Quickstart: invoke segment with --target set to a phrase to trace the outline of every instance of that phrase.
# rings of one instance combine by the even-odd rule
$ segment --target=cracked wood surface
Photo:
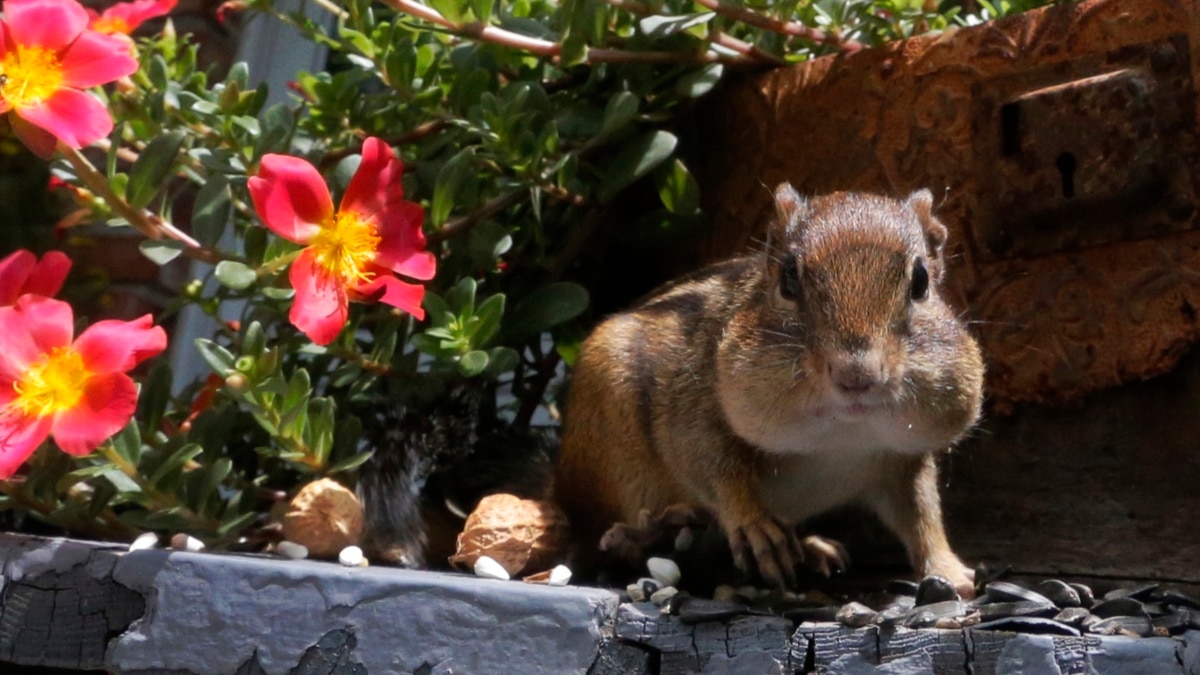
[[[616,593],[586,588],[557,589],[464,576],[381,568],[349,569],[332,564],[235,555],[149,551],[129,552],[101,544],[0,533],[0,663],[131,673],[215,674],[220,675],[409,673],[423,675],[508,672],[655,675],[683,673],[963,673],[1010,675],[1027,672],[1125,674],[1148,672],[1187,675],[1200,674],[1200,630],[1174,638],[1066,637],[993,631],[880,628],[849,629],[832,623],[794,623],[775,615],[749,614],[689,624],[649,603],[619,603]]]

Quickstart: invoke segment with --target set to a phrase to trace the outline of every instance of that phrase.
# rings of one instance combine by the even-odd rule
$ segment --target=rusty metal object
[[[709,210],[719,223],[699,254],[713,259],[746,247],[760,232],[770,204],[769,187],[786,179],[811,194],[850,189],[899,194],[927,186],[941,197],[938,214],[952,230],[951,293],[973,321],[989,363],[989,397],[1001,410],[1018,402],[1069,402],[1088,392],[1168,371],[1200,336],[1200,217],[1200,117],[1196,94],[1200,71],[1200,8],[1196,0],[1093,0],[1061,5],[938,36],[926,36],[846,56],[829,57],[733,82],[700,115],[711,150],[699,172]]]

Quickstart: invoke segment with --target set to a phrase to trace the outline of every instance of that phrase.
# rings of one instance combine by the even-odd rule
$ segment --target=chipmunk
[[[665,286],[631,309],[602,322],[584,344],[572,377],[553,489],[584,546],[592,548],[609,526],[689,504],[714,514],[729,543],[736,565],[780,586],[795,583],[794,565],[804,560],[819,567],[842,564],[840,546],[801,540],[795,531],[806,519],[846,503],[865,504],[903,542],[918,575],[940,574],[951,580],[964,597],[973,597],[973,572],[951,551],[942,522],[935,458],[971,429],[980,413],[984,367],[978,345],[939,294],[947,229],[932,214],[932,193],[921,189],[903,200],[843,192],[807,200],[786,182],[774,191],[775,211],[764,252],[715,264]]]

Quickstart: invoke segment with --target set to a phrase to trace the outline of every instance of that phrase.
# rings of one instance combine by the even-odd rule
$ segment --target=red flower
[[[73,311],[68,303],[30,293],[19,298],[14,306],[0,307],[0,478],[9,478],[49,435],[65,453],[86,455],[127,424],[135,412],[138,395],[136,385],[126,372],[142,361],[163,351],[168,343],[163,329],[152,325],[150,314],[132,322],[103,321],[93,324],[72,341],[74,326]]]
[[[30,293],[49,297],[55,295],[60,290],[71,267],[71,261],[66,255],[58,251],[47,252],[39,261],[33,253],[27,250],[18,250],[0,261],[0,306],[13,305],[21,295]]]
[[[290,156],[270,154],[263,157],[258,175],[249,179],[249,190],[257,212],[266,226],[281,237],[306,246],[291,267],[289,277],[296,294],[290,313],[290,321],[318,345],[329,344],[346,324],[349,300],[385,302],[423,319],[424,286],[404,282],[392,274],[396,272],[417,280],[428,280],[434,277],[436,261],[432,254],[424,250],[423,211],[418,204],[403,200],[402,165],[382,139],[370,138],[364,143],[362,161],[351,181],[339,207],[335,212],[330,192],[317,170],[309,162]]]
[[[108,83],[136,71],[139,65],[131,55],[128,41],[87,30],[88,14],[75,0],[6,0],[3,6],[5,18],[0,21],[0,114],[11,112],[12,128],[24,144],[40,156],[50,158],[58,140],[74,148],[83,147],[107,135],[114,125],[103,102],[81,89]]]
[[[99,13],[91,9],[86,10],[91,18],[90,28],[95,31],[106,34],[129,35],[144,22],[150,19],[166,15],[175,8],[178,0],[133,0],[135,1],[117,3]]]

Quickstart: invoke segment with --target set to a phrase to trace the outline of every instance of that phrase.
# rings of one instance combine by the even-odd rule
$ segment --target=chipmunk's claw
[[[779,587],[796,587],[795,565],[802,557],[802,551],[791,529],[782,526],[771,518],[735,527],[730,529],[729,540],[735,564],[742,571],[751,571],[750,559],[751,555],[759,573],[765,580]]]
[[[804,538],[801,544],[804,562],[811,568],[826,577],[830,577],[835,573],[844,573],[849,565],[850,558],[846,549],[840,542],[815,535],[811,535]]]

